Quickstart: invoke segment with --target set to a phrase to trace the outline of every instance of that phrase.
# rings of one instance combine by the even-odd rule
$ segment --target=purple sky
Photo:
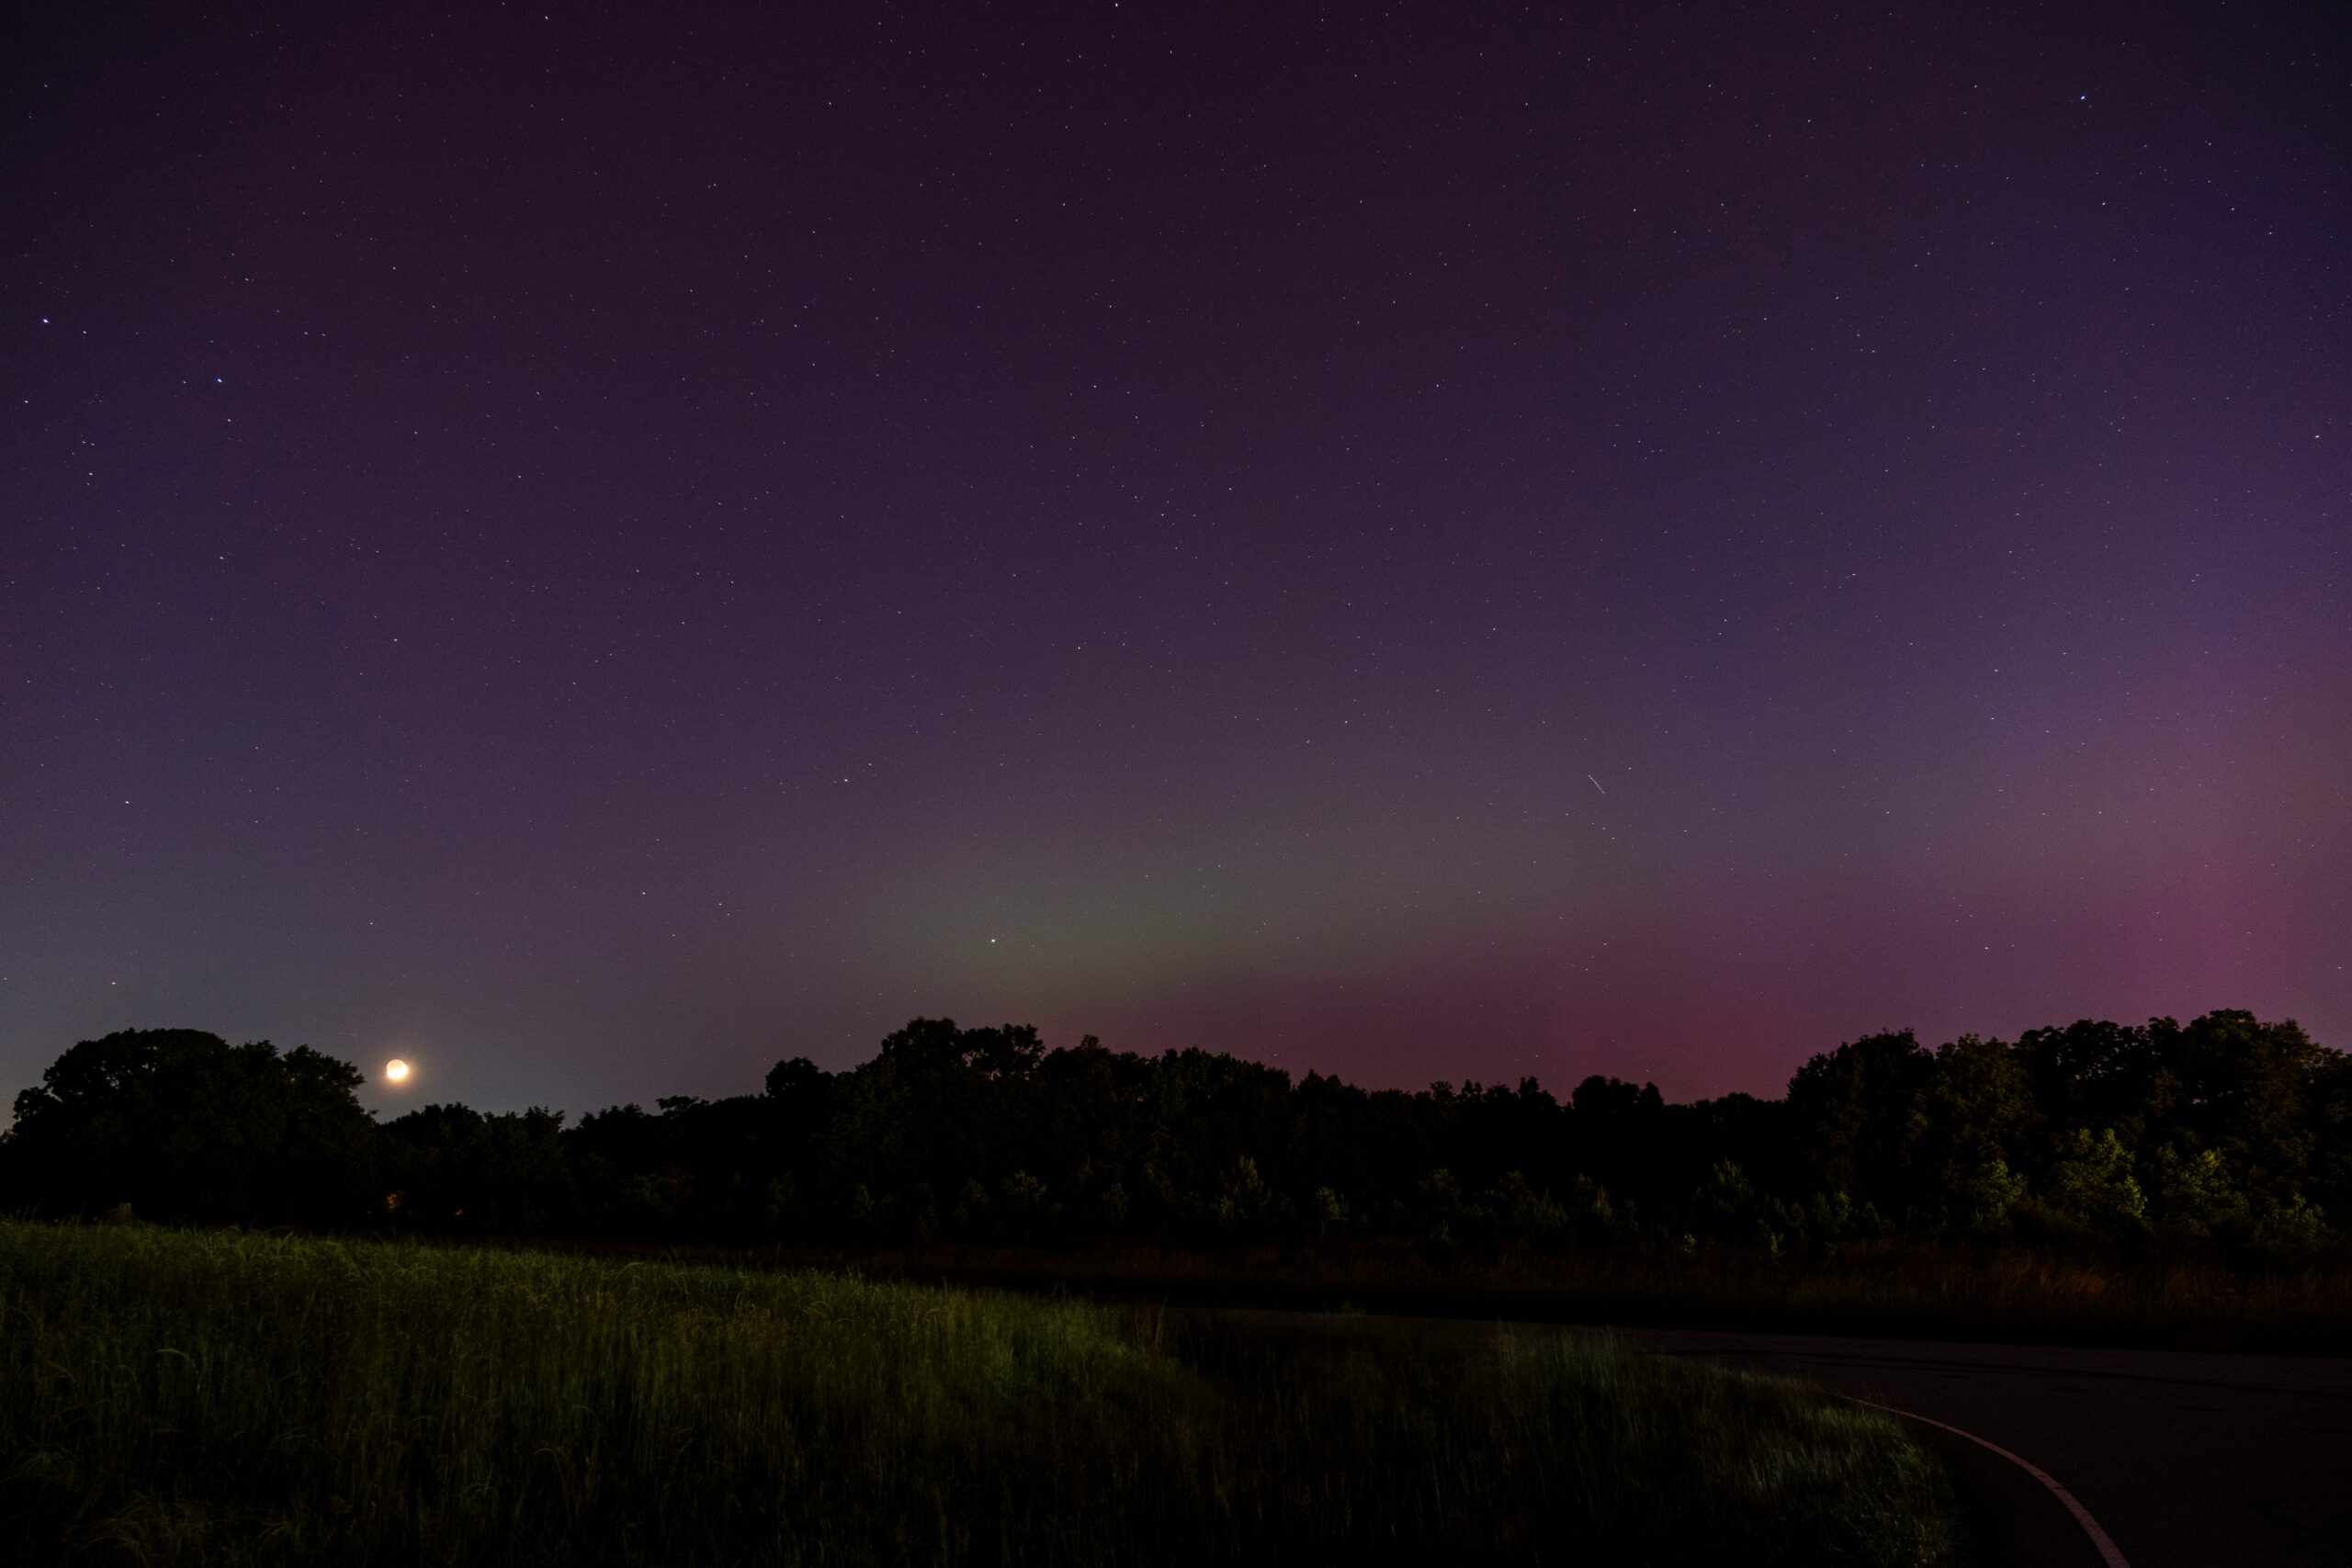
[[[186,1025],[419,1065],[407,1097],[570,1106],[748,1089],[780,1055],[845,1066],[916,1012],[1147,1050],[1195,1043],[1382,1083],[1620,1073],[1679,1096],[1778,1089],[1805,1055],[1882,1026],[1950,1034],[2243,1005],[2352,1047],[2352,37],[2335,6],[2036,6],[1891,18],[1798,6],[1407,7],[1395,16],[1108,0],[1069,9],[483,6],[39,6],[1,56],[9,135],[0,164],[0,1090],[13,1092],[72,1041],[124,1026]]]

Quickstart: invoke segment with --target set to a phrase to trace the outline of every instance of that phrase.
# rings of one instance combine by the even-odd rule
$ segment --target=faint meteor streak
[[[1588,773],[1588,779],[1594,784],[1596,790],[1605,795],[1607,792],[1604,787],[1600,785],[1597,778]]]

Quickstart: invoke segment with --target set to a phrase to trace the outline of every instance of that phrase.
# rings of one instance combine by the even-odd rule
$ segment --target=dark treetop
[[[176,1219],[720,1244],[1151,1243],[1198,1247],[1309,1238],[1405,1237],[1434,1249],[1699,1239],[1779,1250],[1893,1234],[2304,1256],[2338,1243],[2332,1222],[2352,1218],[2352,1059],[2313,1043],[2296,1024],[2219,1012],[2133,1027],[2087,1021],[2002,1042],[1964,1037],[1928,1052],[1908,1032],[1865,1037],[1810,1059],[1779,1101],[1744,1096],[1671,1105],[1652,1086],[1592,1076],[1564,1103],[1535,1083],[1369,1091],[1333,1078],[1193,1050],[1147,1057],[1085,1043],[1046,1052],[1034,1029],[913,1020],[857,1068],[830,1075],[803,1057],[776,1063],[759,1095],[611,1108],[570,1127],[549,1111],[486,1115],[460,1105],[431,1104],[379,1127],[355,1101],[356,1071],[304,1047],[285,1055],[191,1031],[128,1032],[74,1046],[16,1101],[17,1125],[0,1143],[0,1206]]]

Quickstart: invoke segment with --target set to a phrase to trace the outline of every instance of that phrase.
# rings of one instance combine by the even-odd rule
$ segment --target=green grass
[[[1795,1385],[1623,1354],[1604,1342],[1563,1336],[1334,1334],[1229,1319],[1191,1328],[1153,1312],[869,1280],[852,1276],[214,1233],[0,1222],[0,1559],[154,1563],[1127,1562],[1433,1561],[1940,1563],[1956,1555],[1953,1501],[1942,1469],[1894,1423]]]

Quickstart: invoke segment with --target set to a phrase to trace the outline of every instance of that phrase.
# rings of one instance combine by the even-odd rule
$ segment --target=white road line
[[[2020,1467],[2048,1489],[2073,1515],[2109,1568],[2131,1568],[2128,1562],[2109,1537],[2078,1499],[2053,1477],[2026,1459],[1979,1436],[1943,1422],[1868,1400],[1853,1399],[1854,1403],[1929,1426],[1972,1441]]]

